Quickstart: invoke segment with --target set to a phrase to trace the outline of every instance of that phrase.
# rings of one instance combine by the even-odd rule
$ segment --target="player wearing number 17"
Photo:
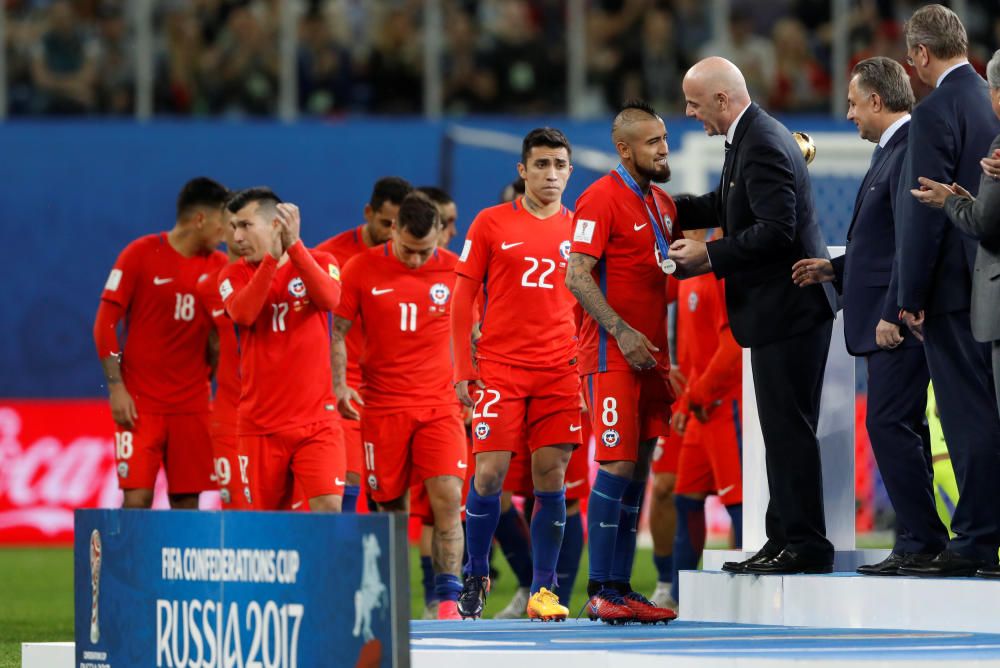
[[[573,298],[566,289],[563,278],[569,253],[572,215],[560,201],[571,172],[570,145],[562,131],[539,127],[524,138],[518,172],[525,181],[524,197],[481,211],[470,228],[458,266],[452,332],[455,355],[455,391],[465,405],[475,406],[472,425],[476,470],[466,503],[466,525],[469,560],[458,612],[464,617],[481,617],[489,587],[489,551],[500,516],[502,487],[513,457],[529,458],[536,504],[531,524],[533,575],[527,612],[530,618],[565,619],[568,613],[554,593],[557,562],[566,524],[565,473],[572,451],[582,443]],[[474,300],[482,292],[484,309],[475,361],[471,350]]]
[[[636,529],[653,449],[659,435],[669,433],[670,406],[674,398],[668,382],[669,366],[666,326],[666,274],[675,269],[666,257],[675,229],[676,208],[670,196],[652,182],[666,182],[670,175],[666,130],[662,119],[645,102],[628,102],[613,120],[612,137],[621,162],[617,168],[588,187],[578,200],[566,284],[589,315],[581,325],[581,373],[597,444],[594,458],[601,465],[589,498],[588,523],[590,566],[588,616],[611,623],[635,620],[646,623],[665,622],[677,616],[672,610],[655,606],[630,586],[637,533]]]
[[[343,494],[345,456],[332,393],[328,315],[340,301],[340,271],[332,254],[307,250],[299,237],[300,217],[298,207],[284,203],[268,188],[253,188],[236,193],[227,203],[234,240],[241,259],[225,267],[219,275],[219,292],[228,316],[239,326],[241,393],[238,414],[239,448],[248,461],[252,508],[263,510],[287,509],[292,501],[293,479],[298,482],[313,511],[340,512]]]
[[[203,177],[189,181],[178,196],[176,225],[170,232],[148,235],[131,242],[120,254],[105,284],[94,327],[94,337],[109,388],[112,415],[116,424],[115,455],[119,484],[124,493],[124,507],[139,508],[152,506],[154,484],[161,464],[165,467],[171,507],[196,509],[199,492],[216,487],[212,481],[212,448],[209,432],[209,338],[213,323],[196,305],[195,294],[199,280],[226,264],[226,256],[215,250],[222,239],[223,206],[229,193],[222,185]],[[127,334],[123,353],[116,334],[118,323],[123,320]]]

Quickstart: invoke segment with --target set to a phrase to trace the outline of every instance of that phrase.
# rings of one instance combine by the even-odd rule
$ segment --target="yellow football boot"
[[[559,600],[555,593],[550,591],[543,587],[536,593],[529,598],[527,605],[527,612],[529,619],[540,619],[543,621],[566,621],[569,612],[567,608],[559,603]]]

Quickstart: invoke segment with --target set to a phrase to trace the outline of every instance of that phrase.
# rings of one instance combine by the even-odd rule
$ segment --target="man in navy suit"
[[[848,119],[855,123],[862,138],[877,144],[868,171],[857,194],[845,254],[832,260],[818,258],[801,260],[794,265],[792,278],[801,288],[819,282],[832,282],[843,297],[845,339],[850,354],[864,357],[869,373],[866,424],[875,457],[896,515],[896,540],[890,557],[879,563],[860,567],[857,572],[868,575],[896,575],[901,566],[927,563],[944,548],[949,534],[936,513],[929,436],[924,420],[929,376],[922,344],[901,325],[895,294],[889,290],[895,255],[894,210],[906,150],[910,117],[914,97],[906,71],[897,61],[879,56],[856,64],[848,88]]]
[[[903,320],[917,336],[923,336],[925,353],[935,390],[943,429],[959,485],[960,497],[953,514],[951,529],[956,534],[938,556],[926,564],[906,564],[899,569],[900,574],[932,576],[972,576],[980,567],[996,565],[1000,534],[1000,501],[996,492],[1000,475],[1000,418],[996,412],[989,346],[974,339],[970,320],[971,282],[977,242],[957,229],[940,210],[924,207],[908,193],[919,186],[918,177],[923,176],[942,183],[956,183],[975,195],[979,187],[980,158],[987,152],[1000,127],[990,105],[987,84],[967,62],[967,33],[955,13],[940,5],[927,5],[916,11],[904,27],[909,61],[920,80],[935,89],[914,109],[896,206],[897,275],[898,282],[897,303]]]
[[[815,218],[810,179],[802,153],[788,129],[751,101],[743,75],[737,67],[725,59],[714,57],[700,61],[687,72],[683,82],[687,113],[703,123],[708,134],[726,136],[727,152],[718,189],[698,197],[677,197],[678,222],[684,230],[722,226],[725,236],[709,243],[683,238],[672,243],[668,257],[676,263],[679,278],[711,272],[726,280],[726,301],[732,334],[741,346],[750,348],[756,401],[765,443],[765,458],[770,498],[765,520],[767,544],[749,560],[724,564],[724,570],[740,573],[823,573],[832,571],[833,547],[826,537],[819,444],[816,436],[821,392],[833,323],[832,295],[821,284],[798,289],[790,279],[792,266],[800,259],[830,257]]]

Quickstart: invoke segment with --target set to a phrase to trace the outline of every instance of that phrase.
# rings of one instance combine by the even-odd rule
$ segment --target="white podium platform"
[[[1000,632],[1000,582],[973,578],[867,577],[853,574],[769,576],[734,575],[715,571],[683,571],[679,577],[682,594],[681,618],[688,621],[740,623],[830,628],[897,629],[924,631]]]
[[[855,550],[836,550],[834,558],[834,571],[840,573],[854,573],[859,566],[880,562],[888,556],[890,551],[886,549],[857,549]],[[732,550],[705,550],[703,554],[703,569],[707,571],[721,571],[723,564],[728,561],[741,561],[753,556],[755,552]]]
[[[73,668],[75,660],[75,642],[53,642],[41,643],[25,642],[21,644],[22,652],[21,668]]]

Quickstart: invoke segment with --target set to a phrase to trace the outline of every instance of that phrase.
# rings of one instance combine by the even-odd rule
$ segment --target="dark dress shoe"
[[[800,573],[811,574],[819,574],[832,573],[832,561],[828,559],[809,559],[801,556],[785,548],[777,555],[768,559],[747,565],[745,573],[760,575],[771,574],[796,574]]]
[[[899,575],[926,577],[971,577],[976,575],[978,569],[989,566],[984,560],[964,556],[954,551],[946,549],[929,561],[922,563],[912,563],[901,566],[898,570]]]
[[[983,566],[977,570],[976,575],[978,577],[993,579],[1000,579],[1000,565],[991,565],[987,566]]]
[[[746,569],[748,565],[769,559],[778,554],[766,548],[762,549],[746,560],[737,562],[730,561],[723,564],[722,571],[730,573],[738,574],[747,573]]]
[[[859,574],[871,576],[894,576],[899,575],[899,569],[906,566],[913,565],[921,565],[929,562],[937,555],[916,553],[908,554],[901,554],[893,552],[884,560],[876,564],[860,566],[857,570]]]

